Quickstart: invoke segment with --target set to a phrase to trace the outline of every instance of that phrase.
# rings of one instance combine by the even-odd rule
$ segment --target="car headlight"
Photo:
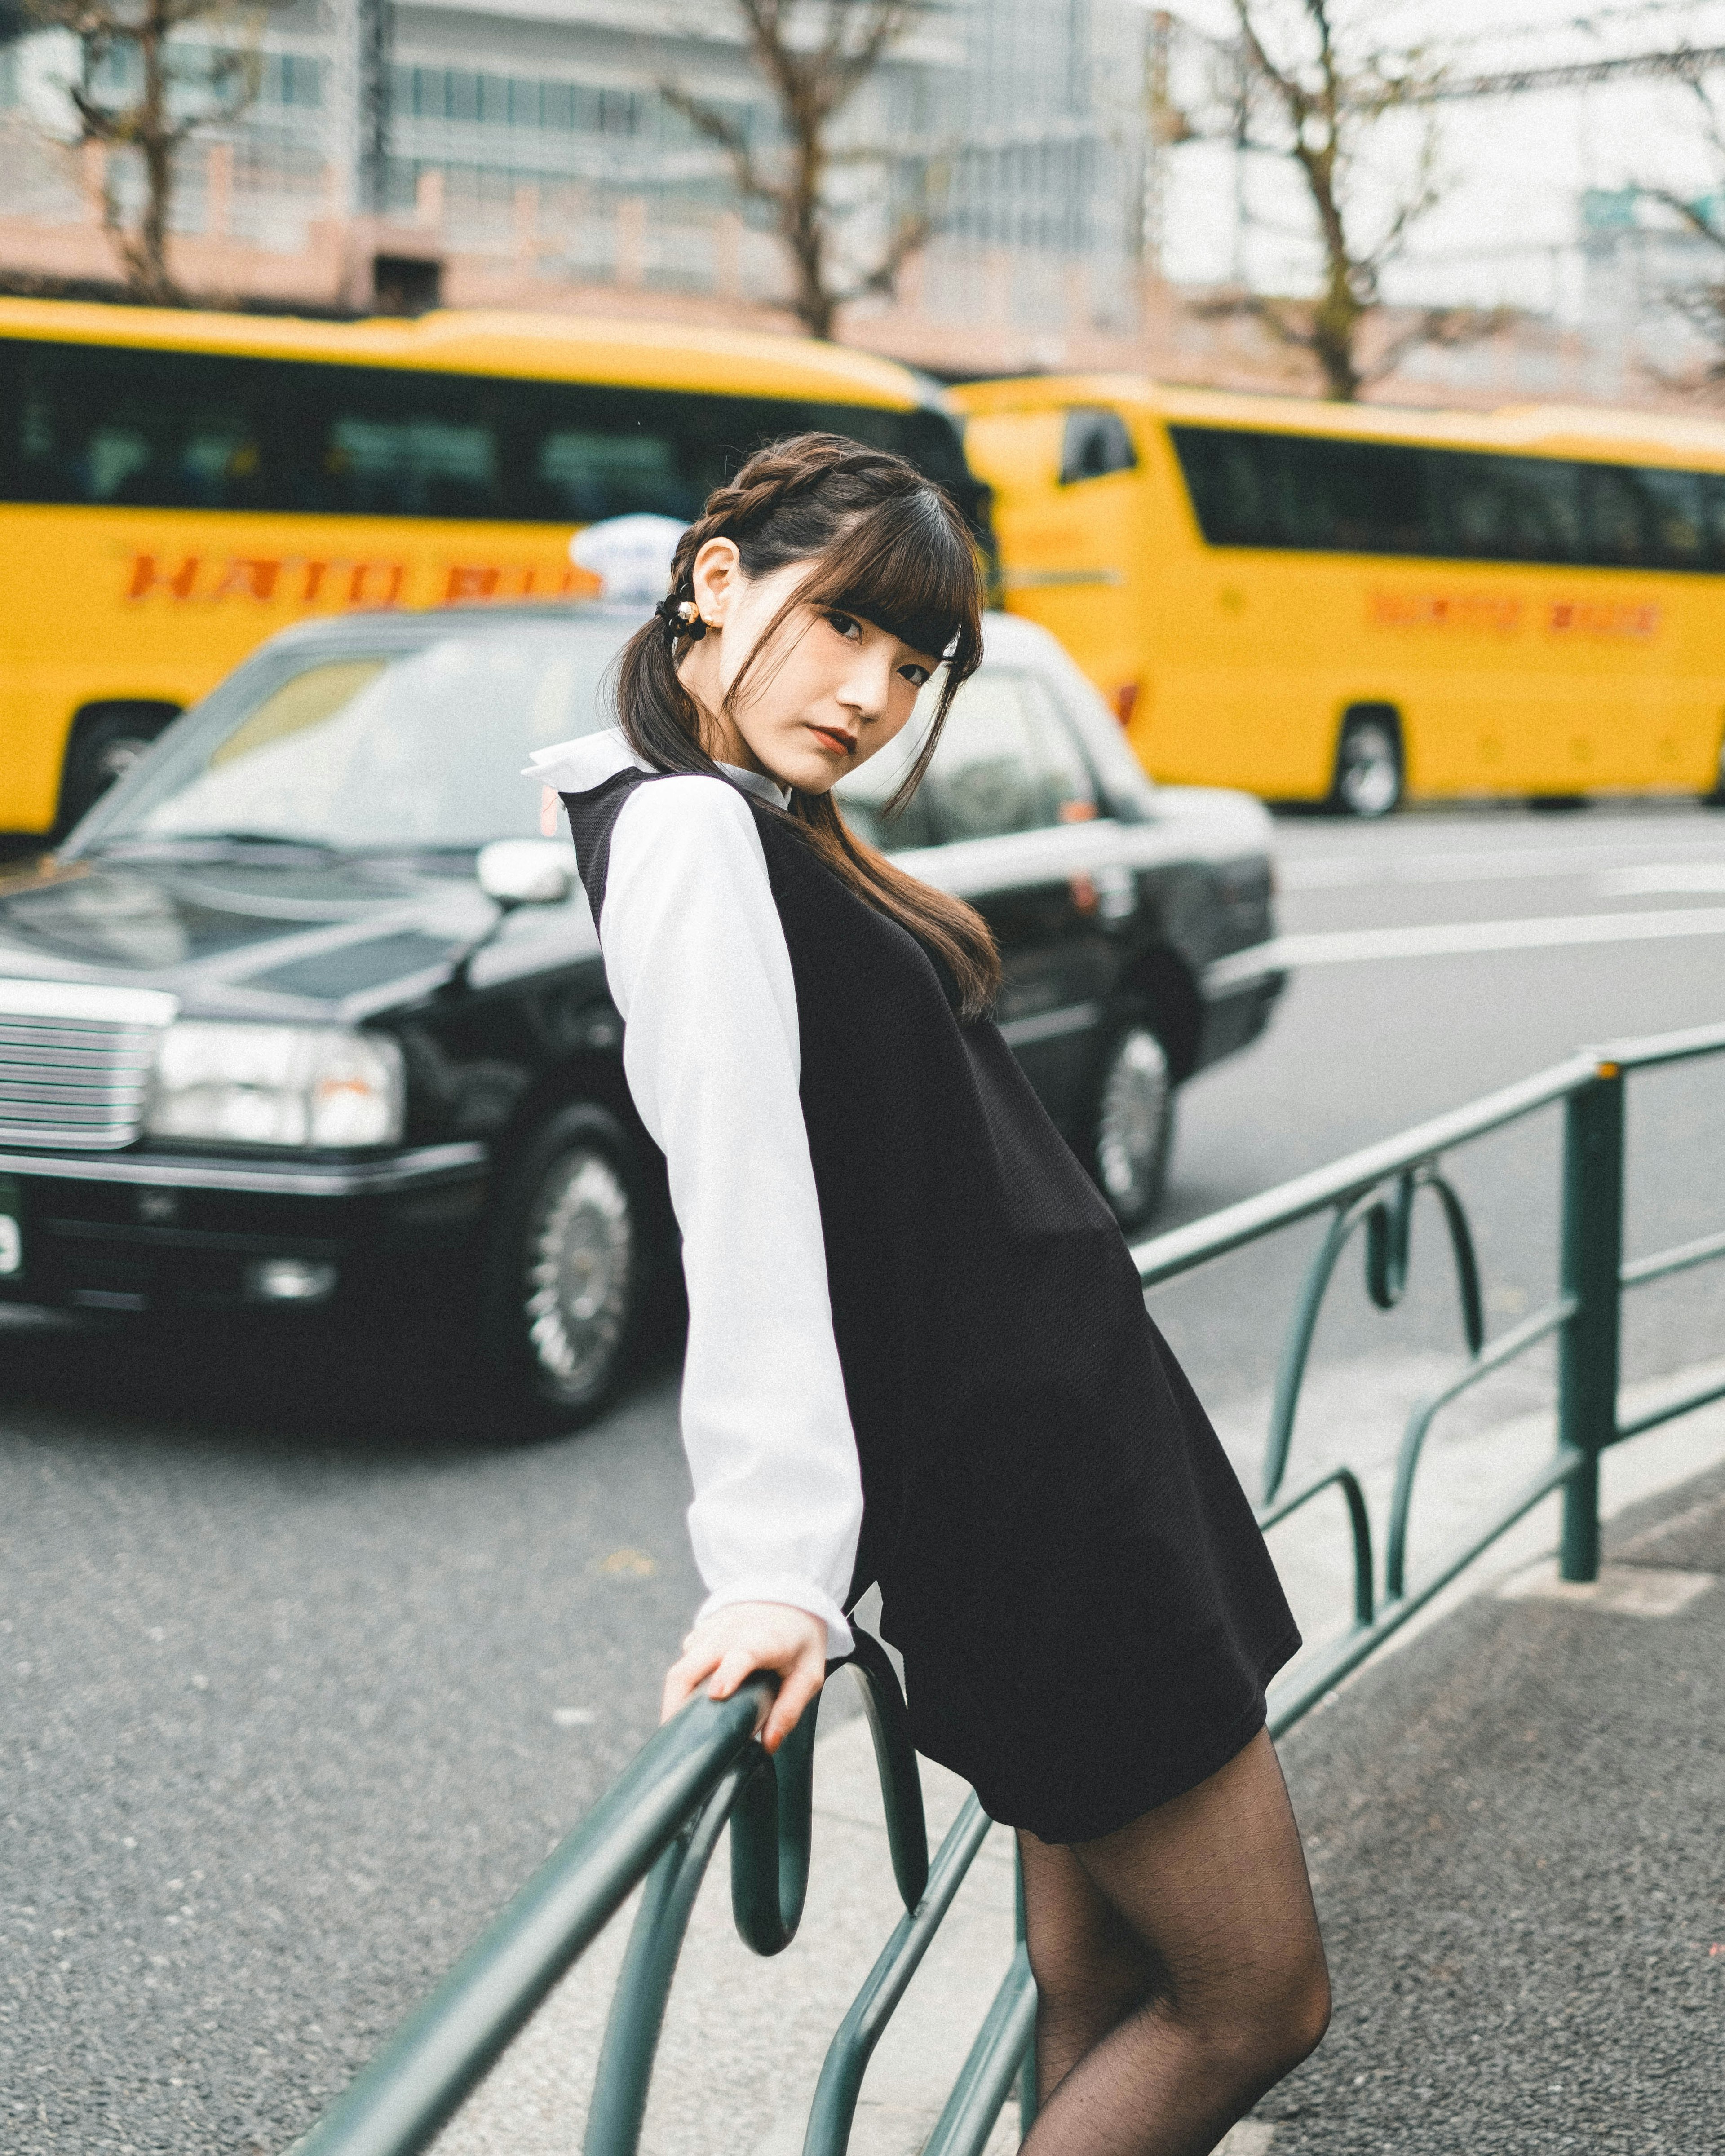
[[[145,1129],[151,1136],[274,1146],[358,1147],[393,1143],[403,1135],[403,1068],[398,1045],[386,1036],[344,1029],[181,1020],[168,1026],[160,1045]]]

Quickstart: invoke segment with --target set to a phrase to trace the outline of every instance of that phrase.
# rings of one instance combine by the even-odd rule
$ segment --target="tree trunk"
[[[1329,401],[1357,402],[1362,380],[1354,354],[1363,311],[1348,285],[1346,276],[1332,273],[1323,295],[1313,311],[1310,346],[1325,377],[1325,395]]]
[[[793,203],[781,228],[794,265],[796,288],[794,311],[805,335],[824,340],[831,339],[836,308],[829,285],[823,198],[825,161],[819,125],[808,121],[798,128]]]

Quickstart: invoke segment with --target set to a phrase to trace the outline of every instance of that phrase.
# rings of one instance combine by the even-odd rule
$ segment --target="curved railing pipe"
[[[750,1745],[776,1691],[776,1679],[758,1674],[722,1703],[697,1698],[654,1736],[594,1808],[550,1856],[386,2047],[295,2147],[291,2156],[418,2156],[492,2065],[521,2026]]]
[[[819,2077],[803,2146],[803,2156],[845,2156],[868,2061],[993,1824],[973,1794],[967,1800],[934,1857],[923,1897],[901,1918],[829,2047]]]

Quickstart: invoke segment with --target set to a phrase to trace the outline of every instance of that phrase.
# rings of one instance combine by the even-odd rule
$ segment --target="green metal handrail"
[[[1625,1419],[1617,1399],[1622,1294],[1725,1256],[1725,1231],[1625,1262],[1622,1253],[1625,1074],[1725,1053],[1725,1024],[1598,1049],[1133,1250],[1147,1290],[1327,1211],[1331,1220],[1296,1296],[1272,1399],[1259,1522],[1267,1531],[1332,1488],[1343,1498],[1354,1563],[1352,1625],[1272,1691],[1270,1728],[1283,1733],[1535,1506],[1562,1492],[1562,1576],[1591,1579],[1599,1565],[1599,1459],[1608,1447],[1725,1396],[1722,1378]],[[589,2112],[584,2156],[634,2156],[655,2052],[683,1935],[721,1830],[731,1825],[732,1913],[743,1941],[762,1955],[780,1952],[796,1933],[809,1876],[815,1706],[770,1762],[755,1738],[773,1695],[773,1679],[757,1675],[725,1703],[696,1700],[656,1735],[381,2053],[298,2143],[293,2156],[416,2156],[636,1887],[646,1883],[615,1991]],[[1408,1282],[1417,1201],[1430,1191],[1444,1216],[1466,1360],[1455,1378],[1413,1409],[1399,1449],[1378,1599],[1369,1512],[1358,1476],[1344,1465],[1282,1497],[1301,1388],[1320,1313],[1346,1248],[1362,1230],[1366,1290],[1375,1307],[1394,1309]],[[811,2109],[803,2156],[844,2156],[869,2061],[993,1825],[973,1794],[930,1861],[919,1777],[903,1698],[886,1651],[859,1630],[855,1667],[875,1744],[892,1865],[905,1911],[830,2044]],[[1557,1441],[1552,1456],[1487,1523],[1415,1584],[1407,1577],[1408,1524],[1425,1440],[1438,1414],[1473,1386],[1554,1335],[1559,1354]],[[1488,1341],[1475,1245],[1464,1203],[1441,1165],[1456,1147],[1559,1104],[1564,1118],[1560,1287],[1552,1303]],[[1016,1950],[924,2155],[979,2156],[1016,2077],[1024,2113],[1033,2113],[1035,1992],[1024,1948],[1021,1892]]]

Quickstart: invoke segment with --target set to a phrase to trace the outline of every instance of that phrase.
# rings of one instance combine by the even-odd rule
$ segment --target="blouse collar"
[[[579,793],[595,787],[619,772],[632,768],[648,770],[652,768],[629,747],[619,728],[613,728],[532,752],[531,761],[522,776],[534,778],[557,792]],[[765,775],[721,762],[718,767],[740,788],[783,810],[788,806],[789,793]]]
[[[751,771],[721,762],[718,767],[732,782],[746,791],[783,810],[788,807],[789,792],[764,774]]]

